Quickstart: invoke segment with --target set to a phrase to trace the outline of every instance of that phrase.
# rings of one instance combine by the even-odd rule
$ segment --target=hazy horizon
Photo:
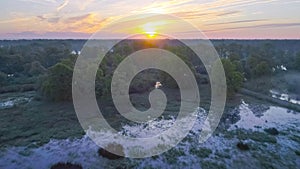
[[[80,38],[30,38],[19,38],[14,39],[12,38],[10,39],[0,39],[0,41],[14,41],[29,40],[27,41],[34,40],[87,40],[85,41],[90,40],[124,40],[120,38],[119,39],[115,38],[117,39],[111,38],[113,39],[98,39]],[[269,40],[274,41],[278,40],[279,41],[283,40],[291,41],[296,40],[300,40],[300,38],[296,38],[284,39],[285,38],[279,39],[265,39],[261,38],[253,39],[242,39],[235,38],[237,39],[231,38],[223,38],[205,39],[193,39],[188,38],[184,39],[180,39],[183,40],[228,40],[228,41],[232,40],[243,41],[253,41],[257,40],[262,41],[267,41]],[[177,40],[175,39],[150,39],[153,40]],[[141,38],[139,39],[128,39],[131,40],[144,40],[147,38]]]

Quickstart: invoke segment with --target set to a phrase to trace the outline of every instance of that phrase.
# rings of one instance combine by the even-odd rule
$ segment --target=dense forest
[[[80,50],[86,41],[83,40],[22,40],[18,41],[0,41],[1,48],[0,49],[0,93],[16,91],[38,90],[44,98],[56,101],[71,99],[71,90],[72,74],[75,62]],[[253,87],[252,81],[256,79],[261,79],[265,77],[275,76],[285,71],[300,71],[300,51],[297,51],[297,45],[300,41],[292,40],[240,40],[214,40],[213,43],[222,60],[226,76],[229,94],[231,95],[241,87],[246,82],[245,86],[249,88]],[[110,93],[110,82],[113,72],[121,61],[130,54],[141,49],[152,47],[156,47],[171,51],[177,55],[188,64],[201,83],[208,83],[204,66],[196,58],[189,48],[176,42],[171,42],[152,44],[145,41],[133,40],[128,41],[123,41],[110,50],[99,67],[96,79],[96,94],[100,96]],[[145,92],[158,79],[164,83],[170,81],[170,76],[161,72],[158,76],[154,71],[149,71],[146,76],[137,80],[135,84],[131,88],[131,92]],[[289,84],[288,89],[292,92],[299,92],[296,86],[298,81],[295,79]],[[256,90],[262,90],[261,86],[269,85],[266,80],[261,81],[257,80]],[[170,87],[176,87],[176,84],[170,84]]]

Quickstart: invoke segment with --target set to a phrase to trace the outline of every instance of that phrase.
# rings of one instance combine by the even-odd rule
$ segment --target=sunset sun
[[[146,34],[148,38],[155,38],[157,33],[154,31],[148,31],[150,32],[145,32],[145,34]]]
[[[149,22],[143,25],[143,33],[149,38],[154,38],[157,36],[158,30],[157,32],[158,28],[158,26],[162,23],[154,22]]]

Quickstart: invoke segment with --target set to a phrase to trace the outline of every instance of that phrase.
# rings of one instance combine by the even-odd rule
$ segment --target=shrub
[[[202,161],[201,164],[201,168],[206,169],[226,169],[226,166],[223,164],[210,161]]]
[[[123,146],[119,144],[109,144],[105,149],[103,148],[99,148],[98,153],[98,155],[106,158],[112,160],[114,160],[122,158],[125,156]],[[119,154],[110,153],[112,152],[116,152]]]
[[[207,148],[200,148],[192,147],[189,151],[191,154],[195,155],[200,158],[205,158],[209,157],[209,156],[212,152],[213,151]]]
[[[185,155],[184,150],[180,149],[173,148],[164,154],[165,156],[166,161],[170,164],[173,164],[177,162],[178,157]]]
[[[275,128],[266,128],[268,129],[264,129],[264,131],[272,135],[278,135],[279,133],[279,131]]]
[[[7,78],[7,75],[4,73],[0,71],[0,87],[4,86],[6,82]]]
[[[51,169],[83,169],[83,167],[82,166],[78,164],[73,164],[68,162],[66,163],[59,162],[61,163],[54,164],[56,165],[51,166]]]
[[[248,150],[250,149],[248,145],[246,143],[240,142],[237,144],[237,147],[241,150],[245,150],[243,151]]]
[[[263,132],[256,131],[252,132],[248,132],[243,130],[238,130],[233,134],[237,135],[237,138],[241,140],[245,140],[250,139],[257,142],[262,142],[273,143],[277,143],[277,139],[273,136],[267,134]]]

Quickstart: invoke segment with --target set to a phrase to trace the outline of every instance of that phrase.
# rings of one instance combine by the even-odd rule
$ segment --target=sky
[[[104,29],[109,25],[119,22],[122,18],[134,15],[143,15],[147,13],[166,14],[177,17],[193,25],[204,33],[209,39],[300,39],[300,0],[192,0],[172,0],[168,1],[160,0],[77,0],[0,0],[0,5],[2,9],[0,11],[0,39],[86,39],[96,32]],[[148,38],[154,38],[155,34],[159,34],[159,28],[172,29],[182,32],[189,31],[182,28],[172,27],[162,21],[154,23],[148,22],[146,18],[144,25],[144,30],[136,29],[136,33],[142,33],[146,34]],[[120,22],[117,27],[121,30],[131,26],[129,22]],[[116,31],[107,33],[108,38],[113,36]],[[189,36],[188,38],[195,36]]]

